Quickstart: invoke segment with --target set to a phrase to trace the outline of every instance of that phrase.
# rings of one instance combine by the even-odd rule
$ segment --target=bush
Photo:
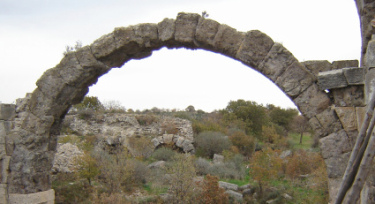
[[[155,116],[151,114],[143,114],[141,115],[137,115],[136,118],[138,122],[141,126],[146,126],[150,125],[155,122],[157,121],[157,120],[156,116]]]
[[[297,178],[301,175],[311,174],[313,172],[320,167],[324,165],[324,162],[322,158],[318,153],[313,153],[315,152],[308,153],[304,150],[299,150],[295,152],[294,152],[292,157],[288,160],[288,162],[286,166],[286,173],[289,177],[293,179]]]
[[[161,161],[159,160],[167,161],[171,161],[176,154],[177,153],[172,150],[172,149],[161,147],[163,148],[158,148],[152,155],[152,157],[156,160]]]
[[[201,185],[202,190],[201,195],[199,198],[200,203],[209,204],[224,204],[228,203],[228,195],[226,194],[224,189],[219,187],[218,181],[218,177],[209,175],[207,175]]]
[[[170,134],[176,134],[180,131],[179,130],[176,125],[172,120],[168,120],[164,121],[161,125],[162,133],[165,134],[163,133]]]
[[[235,131],[230,137],[230,139],[233,145],[237,147],[240,153],[245,156],[250,157],[254,151],[255,149],[255,138],[251,136],[247,135],[243,132],[239,131]]]
[[[98,97],[92,96],[86,96],[82,101],[82,102],[73,106],[75,108],[79,110],[86,109],[91,109],[95,111],[102,110],[104,107],[100,101],[99,101]]]
[[[199,175],[205,175],[209,173],[210,166],[211,166],[210,162],[203,158],[198,158],[195,162],[196,173]]]
[[[88,120],[92,119],[95,114],[95,110],[91,109],[79,109],[77,115],[78,113],[78,118],[84,120]]]
[[[197,155],[205,157],[212,158],[214,154],[220,154],[224,151],[222,150],[227,150],[231,148],[231,143],[229,139],[223,134],[219,132],[203,132],[199,134],[198,134],[195,139],[195,143],[197,147]]]
[[[147,158],[153,153],[154,149],[154,147],[149,137],[144,136],[142,137],[129,137],[128,139],[128,143],[132,150],[131,152],[134,157],[142,159]]]

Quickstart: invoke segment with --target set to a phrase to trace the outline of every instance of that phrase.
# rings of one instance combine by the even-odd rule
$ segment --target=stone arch
[[[123,66],[126,62],[132,59],[140,59],[150,56],[152,52],[163,47],[176,48],[202,49],[224,55],[239,61],[263,74],[278,86],[296,105],[302,114],[308,118],[319,136],[323,137],[342,129],[341,123],[331,106],[333,103],[328,94],[318,88],[316,75],[303,64],[298,61],[282,44],[276,43],[267,35],[257,30],[242,32],[213,20],[202,17],[198,14],[184,13],[179,13],[176,19],[165,19],[157,24],[146,23],[133,26],[117,28],[111,33],[105,35],[95,41],[90,45],[73,52],[68,52],[57,66],[46,71],[37,82],[37,87],[29,97],[17,102],[16,112],[13,129],[7,137],[7,153],[10,157],[9,167],[8,194],[29,194],[51,189],[49,174],[52,164],[62,121],[69,108],[74,104],[79,103],[88,92],[88,87],[97,82],[98,78],[114,68]]]

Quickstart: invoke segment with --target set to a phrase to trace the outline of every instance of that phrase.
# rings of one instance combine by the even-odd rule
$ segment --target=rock
[[[164,161],[156,161],[158,162],[154,162],[148,165],[147,167],[151,169],[156,168],[165,168],[165,166],[166,162]]]
[[[58,146],[53,165],[52,172],[55,173],[60,173],[58,172],[65,173],[72,173],[74,170],[74,158],[83,154],[83,152],[79,150],[77,146],[69,143],[66,143],[59,146]]]
[[[240,191],[242,191],[246,189],[250,189],[251,187],[251,185],[250,184],[246,184],[241,186],[237,189]]]
[[[276,202],[277,200],[278,199],[274,199],[266,201],[267,204],[271,204]]]
[[[255,193],[255,190],[253,189],[247,188],[249,189],[245,189],[242,191],[242,195],[245,196],[249,196]]]
[[[238,191],[238,185],[225,182],[221,181],[217,182],[219,183],[219,187],[224,188],[222,189],[229,190]]]
[[[236,200],[241,202],[243,199],[243,195],[240,193],[236,192],[232,190],[228,190],[224,193],[228,194],[228,196],[235,199]]]
[[[213,159],[213,163],[215,164],[219,164],[224,163],[224,156],[218,154],[214,154]]]
[[[286,150],[282,152],[279,157],[282,159],[283,159],[292,155],[292,151],[290,150]]]
[[[281,194],[283,195],[281,196],[287,200],[292,200],[293,198],[289,195],[287,193],[283,193],[285,194]]]

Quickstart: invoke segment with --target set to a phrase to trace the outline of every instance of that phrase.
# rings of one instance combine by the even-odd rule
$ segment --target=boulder
[[[232,190],[228,190],[224,193],[228,194],[228,196],[236,200],[236,201],[240,201],[240,203],[243,199],[243,195],[240,193],[236,192]]]
[[[213,161],[214,164],[219,164],[224,163],[224,156],[218,154],[214,154]]]
[[[224,188],[222,189],[229,190],[238,191],[238,185],[225,182],[221,181],[217,182],[219,183],[219,187]]]
[[[74,170],[74,158],[83,154],[83,152],[79,150],[79,148],[75,145],[69,143],[65,143],[58,146],[53,165],[52,170],[53,173],[60,173],[58,172],[65,173],[72,173]]]
[[[148,165],[147,167],[150,169],[157,168],[157,169],[162,168],[164,168],[166,163],[165,161],[156,161],[158,162],[154,162]]]

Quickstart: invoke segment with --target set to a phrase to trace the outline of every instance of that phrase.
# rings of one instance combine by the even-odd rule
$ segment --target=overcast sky
[[[269,35],[274,41],[282,43],[299,61],[314,60],[344,60],[359,59],[361,43],[359,21],[354,1],[350,0],[184,0],[58,0],[0,0],[0,101],[4,103],[12,103],[18,98],[24,97],[27,92],[32,92],[36,87],[35,83],[43,72],[59,63],[66,45],[74,45],[78,40],[87,46],[102,35],[112,32],[115,27],[124,27],[141,23],[157,23],[166,18],[176,18],[178,11],[200,13],[206,10],[210,18],[244,32],[257,29]],[[221,55],[201,50],[194,51],[182,49],[169,50],[165,48],[154,52],[152,56],[141,60],[132,60],[119,69],[113,69],[107,74],[101,77],[96,85],[90,87],[89,96],[98,96],[101,101],[117,101],[127,108],[143,109],[155,107],[184,109],[190,105],[206,111],[225,108],[230,100],[244,99],[254,101],[265,105],[270,103],[285,108],[295,106],[273,83],[258,73],[236,61]]]

